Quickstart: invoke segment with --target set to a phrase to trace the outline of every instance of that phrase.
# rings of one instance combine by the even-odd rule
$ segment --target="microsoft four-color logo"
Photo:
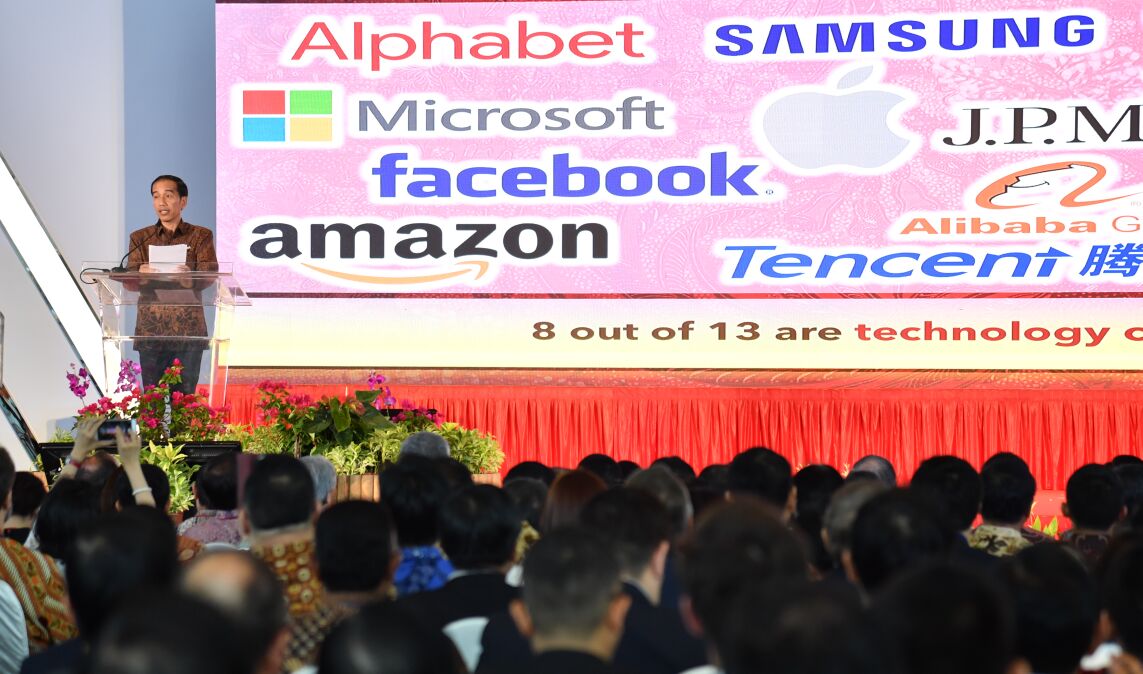
[[[292,149],[340,147],[342,136],[339,111],[341,98],[339,89],[331,85],[308,85],[302,86],[280,85],[241,85],[232,91],[232,144],[248,148],[287,148]]]

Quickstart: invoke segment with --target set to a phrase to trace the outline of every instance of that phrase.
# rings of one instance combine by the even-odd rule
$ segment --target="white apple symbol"
[[[760,100],[754,109],[751,126],[755,144],[789,174],[814,176],[838,173],[865,175],[883,174],[898,168],[914,155],[921,139],[900,124],[900,116],[917,102],[914,92],[892,85],[878,84],[884,72],[884,64],[876,63],[841,68],[834,71],[827,86],[806,85],[781,88]]]

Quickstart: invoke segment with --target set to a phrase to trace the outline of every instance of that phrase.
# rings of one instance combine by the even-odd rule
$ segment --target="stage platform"
[[[1136,453],[1143,434],[1143,373],[1126,371],[1073,372],[1067,371],[892,371],[548,370],[398,369],[382,369],[396,398],[439,410],[446,419],[490,432],[500,440],[506,455],[505,469],[532,458],[553,466],[573,466],[585,455],[598,451],[645,465],[659,456],[678,454],[698,469],[713,463],[724,463],[744,448],[764,444],[788,456],[795,467],[824,462],[845,472],[860,457],[873,452],[890,458],[906,478],[925,457],[941,454],[960,455],[977,466],[996,451],[1012,451],[1026,458],[1042,490],[1062,490],[1071,471],[1088,462],[1103,462],[1120,453]],[[343,395],[366,387],[367,369],[295,369],[233,368],[227,397],[234,422],[254,420],[258,382],[268,379],[288,381],[293,391],[314,396]]]

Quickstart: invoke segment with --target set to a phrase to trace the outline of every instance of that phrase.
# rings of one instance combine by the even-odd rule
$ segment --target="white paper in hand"
[[[178,267],[186,264],[187,244],[178,244],[165,246],[149,245],[149,263],[157,272],[173,272],[178,271]]]

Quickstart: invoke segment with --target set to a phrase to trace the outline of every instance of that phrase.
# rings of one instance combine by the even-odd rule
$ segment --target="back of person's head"
[[[462,570],[498,569],[513,562],[522,522],[509,497],[500,489],[491,485],[470,485],[445,500],[440,509],[439,520],[440,546],[455,568]]]
[[[518,477],[510,481],[505,482],[503,489],[513,504],[519,519],[526,522],[535,529],[539,529],[541,515],[548,491],[548,486],[539,479]]]
[[[428,458],[448,458],[451,453],[448,441],[440,435],[431,431],[420,431],[411,434],[402,441],[399,452],[401,457],[411,455],[422,456]]]
[[[661,464],[654,464],[649,468],[634,474],[625,482],[628,488],[644,491],[657,499],[665,508],[672,526],[672,541],[676,540],[688,530],[693,517],[693,510],[690,494],[682,480],[673,472]]]
[[[1097,586],[1075,551],[1057,543],[1044,543],[1027,548],[1004,560],[999,569],[999,579],[1015,612],[1018,655],[1027,660],[1036,674],[1070,674],[1078,669],[1081,659],[1090,649],[1099,616],[1100,607]]]
[[[437,469],[445,479],[451,491],[463,488],[474,484],[472,474],[466,465],[454,458],[449,457],[435,459]]]
[[[241,654],[242,648],[239,639],[226,616],[216,608],[199,599],[167,590],[130,599],[109,622],[104,633],[95,645],[85,672],[92,674],[200,674],[206,672],[221,674],[248,674],[252,671]]]
[[[448,494],[448,485],[433,460],[413,455],[403,459],[380,474],[381,502],[388,507],[396,529],[399,543],[402,547],[422,546],[434,544],[438,537],[438,518],[440,506]]]
[[[371,604],[340,623],[326,638],[320,650],[317,674],[459,674],[467,671],[451,642],[442,632],[424,626],[401,605],[390,602]]]
[[[227,451],[213,457],[197,472],[195,480],[197,496],[205,509],[228,511],[236,510],[238,506],[237,499],[237,453]]]
[[[1132,532],[1113,539],[1101,561],[1099,575],[1101,604],[1111,624],[1115,639],[1127,652],[1138,658],[1143,658],[1143,572],[1143,533]]]
[[[543,537],[530,550],[524,562],[522,599],[531,629],[523,630],[539,638],[565,637],[571,639],[587,639],[607,624],[613,603],[620,594],[620,563],[608,539],[582,526],[567,526]]]
[[[860,474],[870,474],[887,487],[897,487],[898,481],[896,471],[892,463],[886,458],[876,455],[868,455],[858,460],[852,467],[849,475]]]
[[[844,479],[838,471],[831,466],[820,464],[806,466],[795,474],[793,481],[796,491],[797,504],[795,522],[802,530],[810,544],[812,560],[816,567],[823,570],[832,567],[833,560],[826,549],[821,537],[824,515],[833,493],[844,484]]]
[[[944,562],[923,564],[891,583],[874,601],[873,619],[880,633],[898,648],[903,658],[905,670],[912,674],[1005,674],[1016,658],[1015,623],[1011,610],[995,581],[981,572]]]
[[[707,509],[722,502],[726,497],[729,467],[724,464],[712,464],[704,468],[688,489],[693,509],[693,518],[697,518]]]
[[[623,482],[624,482],[634,474],[638,472],[643,468],[637,463],[630,460],[621,460],[616,463],[620,467],[620,472]]]
[[[550,487],[540,520],[540,531],[545,534],[564,526],[577,524],[582,507],[597,494],[607,489],[605,482],[593,473],[582,470],[574,470],[560,474]]]
[[[254,465],[244,486],[243,511],[248,526],[255,532],[266,531],[304,524],[312,520],[315,510],[315,498],[313,481],[308,470],[297,458],[284,455],[269,455],[263,457]]]
[[[754,447],[736,455],[729,465],[727,477],[727,488],[731,493],[752,495],[780,508],[786,508],[792,485],[791,467],[788,460],[772,450],[764,447]]]
[[[900,670],[890,649],[883,648],[856,595],[829,584],[786,583],[779,586],[756,584],[749,585],[733,599],[728,612],[728,629],[717,648],[724,671],[730,674],[894,674]]]
[[[1143,507],[1143,464],[1126,464],[1113,467],[1113,472],[1119,480],[1123,490],[1124,498],[1124,504],[1130,514],[1138,513]]]
[[[601,453],[594,453],[584,457],[577,466],[578,470],[589,472],[600,478],[609,488],[621,485],[624,479],[622,472],[614,458]]]
[[[0,445],[0,503],[2,503],[12,491],[16,473],[14,463],[6,449]]]
[[[1107,530],[1121,517],[1124,506],[1124,497],[1121,483],[1111,468],[1098,464],[1087,464],[1073,473],[1066,483],[1066,514],[1078,529]]]
[[[665,553],[674,532],[666,508],[651,494],[629,487],[620,487],[597,494],[584,508],[580,519],[584,526],[601,534],[609,540],[619,559],[622,573],[628,577],[639,578],[652,563],[658,552],[662,552],[665,562]]]
[[[551,468],[540,462],[530,460],[521,462],[512,467],[506,474],[504,480],[505,485],[516,479],[523,478],[537,479],[545,483],[549,487],[556,477],[556,472]]]
[[[376,502],[351,500],[337,503],[324,510],[318,518],[315,527],[315,554],[319,577],[324,587],[333,592],[375,592],[391,580],[394,559],[398,553],[395,532],[386,506]]]
[[[123,601],[134,594],[143,594],[172,586],[177,569],[177,539],[174,526],[164,514],[153,508],[133,506],[121,512],[102,515],[77,532],[66,566],[66,576],[69,597],[81,636],[90,643],[98,637],[108,619]]]
[[[980,510],[982,490],[980,475],[968,462],[958,457],[950,456],[937,456],[923,461],[913,476],[909,488],[918,493],[924,494],[936,504],[949,525],[957,531],[962,532],[970,528]]]
[[[1143,465],[1143,458],[1134,455],[1122,454],[1114,457],[1106,464],[1114,468],[1120,466],[1133,465]]]
[[[32,517],[39,508],[47,492],[43,482],[31,472],[20,471],[15,473],[11,488],[12,500],[12,511],[13,515],[24,517]],[[0,466],[0,490],[3,490],[3,468]],[[1,464],[4,459],[0,459]]]
[[[697,478],[694,468],[680,456],[673,455],[661,457],[652,462],[651,467],[661,466],[667,469],[677,477],[682,482],[684,486],[688,486],[694,482]]]
[[[75,479],[91,484],[101,490],[105,487],[112,475],[119,466],[117,459],[109,453],[103,450],[97,450],[86,457],[77,469]]]
[[[865,589],[871,592],[880,589],[896,576],[925,561],[944,557],[951,547],[950,533],[928,500],[910,491],[895,489],[874,497],[861,507],[853,526],[851,540],[852,571]]]
[[[76,536],[100,515],[99,496],[99,489],[91,484],[75,480],[62,480],[57,483],[44,499],[34,527],[34,532],[39,542],[39,548],[42,553],[66,562],[69,556]]]
[[[272,570],[264,563],[244,550],[210,551],[195,558],[185,568],[179,585],[183,591],[204,601],[221,611],[233,624],[233,630],[239,637],[244,660],[250,665],[246,671],[252,671],[260,663],[276,670],[280,665],[282,638],[289,619],[285,590]]]
[[[877,480],[848,481],[834,493],[823,516],[822,527],[824,542],[835,563],[840,563],[842,552],[852,547],[852,530],[859,511],[865,504],[876,496],[889,490],[885,484]]]
[[[981,514],[985,521],[1009,525],[1020,525],[1028,518],[1033,502],[1037,486],[1035,479],[1022,459],[1012,454],[1001,454],[994,457],[983,465],[980,475],[982,487]]]
[[[336,487],[336,470],[329,459],[320,455],[308,455],[299,458],[309,472],[314,484],[315,500],[324,506],[328,504],[330,496]]]
[[[170,483],[168,477],[161,467],[151,464],[143,464],[141,468],[147,485],[150,489],[157,508],[165,513],[168,509],[170,502]],[[119,468],[109,482],[114,488],[114,505],[107,503],[108,490],[104,491],[104,501],[103,510],[108,511],[116,508],[121,509],[136,505],[135,496],[128,477],[122,468]]]
[[[717,643],[725,624],[727,607],[742,587],[755,582],[804,582],[808,575],[808,558],[798,537],[784,525],[773,507],[753,498],[741,498],[712,507],[698,518],[690,535],[680,544],[680,577],[684,594],[688,597],[692,612],[710,641]]]

